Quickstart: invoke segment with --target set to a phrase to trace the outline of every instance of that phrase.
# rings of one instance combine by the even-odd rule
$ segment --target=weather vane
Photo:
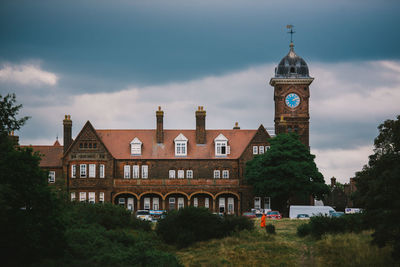
[[[291,44],[293,42],[293,38],[292,40],[293,35],[295,32],[294,30],[293,32],[294,25],[287,25],[286,28],[291,30],[287,33],[291,34]]]

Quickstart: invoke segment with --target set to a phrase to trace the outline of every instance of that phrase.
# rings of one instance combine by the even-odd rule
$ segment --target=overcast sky
[[[18,102],[24,105],[21,115],[28,115],[32,117],[18,134],[21,144],[52,144],[58,136],[62,141],[62,121],[65,114],[70,114],[73,121],[73,137],[77,135],[88,119],[97,129],[151,129],[155,127],[155,111],[160,104],[165,112],[164,127],[168,129],[195,129],[194,113],[197,106],[204,106],[207,112],[206,124],[208,129],[231,128],[237,120],[242,129],[257,129],[260,124],[273,128],[274,109],[273,90],[268,84],[280,59],[288,53],[290,37],[285,28],[287,24],[295,25],[294,43],[296,53],[305,59],[315,80],[310,86],[310,144],[317,163],[327,182],[333,175],[343,184],[366,164],[373,147],[373,139],[378,135],[377,126],[387,119],[393,119],[400,114],[400,35],[398,31],[400,0],[380,0],[326,1],[316,0],[294,1],[235,0],[227,1],[210,0],[101,1],[35,1],[1,0],[0,5],[0,94],[16,93]]]

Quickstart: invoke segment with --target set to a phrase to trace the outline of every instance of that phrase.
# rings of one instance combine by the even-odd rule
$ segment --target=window
[[[265,197],[264,200],[264,209],[271,209],[270,204],[270,197]]]
[[[193,205],[194,207],[198,207],[198,198],[194,198],[193,201]]]
[[[226,178],[225,179],[229,178],[229,170],[223,170],[222,173],[222,178]]]
[[[99,195],[99,203],[104,203],[104,192],[100,192]]]
[[[253,146],[253,154],[258,154],[258,146]]]
[[[76,193],[75,192],[71,192],[71,201],[75,201],[76,199]]]
[[[175,170],[169,170],[169,177],[170,179],[174,179],[175,177]]]
[[[151,198],[147,197],[145,198],[144,199],[144,209],[146,210],[150,210],[150,199]]]
[[[131,144],[131,155],[141,155],[141,150],[142,142],[136,137],[131,141],[130,146]]]
[[[89,164],[89,178],[95,178],[96,176],[96,164]]]
[[[88,193],[89,197],[89,203],[90,203],[94,204],[95,202],[95,192],[90,192]]]
[[[220,199],[219,197],[219,213],[224,213],[225,211],[225,198],[221,197]]]
[[[76,165],[71,165],[71,178],[76,178]]]
[[[127,201],[127,208],[129,211],[133,211],[134,209],[134,199],[132,198],[128,198]]]
[[[220,171],[218,170],[214,170],[214,178],[220,178]]]
[[[261,207],[261,198],[259,197],[255,197],[254,200],[254,208],[256,209],[260,209]]]
[[[186,173],[186,177],[190,179],[194,178],[193,177],[193,170],[187,170]]]
[[[105,165],[104,164],[100,164],[99,175],[100,178],[105,178]]]
[[[205,198],[205,208],[209,208],[209,198]]]
[[[228,199],[228,214],[234,214],[234,198],[230,197]]]
[[[159,198],[157,197],[153,197],[153,210],[159,210]]]
[[[125,165],[124,168],[124,177],[125,179],[129,179],[130,177],[130,165]]]
[[[139,165],[134,165],[133,168],[133,178],[139,178]]]
[[[175,145],[175,156],[186,156],[187,154],[187,145],[188,139],[181,133],[174,139]]]
[[[118,204],[121,206],[125,206],[125,198],[119,198],[118,200]]]
[[[220,134],[214,139],[215,147],[215,156],[225,156],[229,154],[230,154],[230,147],[226,144],[228,143],[228,139],[222,134]]]
[[[86,200],[86,192],[80,192],[80,196],[79,201],[81,202],[85,202]]]
[[[147,179],[148,177],[148,165],[142,165],[142,177],[143,179]]]
[[[270,146],[265,146],[265,152],[267,152],[270,148]]]
[[[184,177],[184,170],[178,170],[178,177],[179,179],[183,179]]]
[[[49,183],[54,183],[55,181],[55,171],[49,171],[48,180]]]
[[[179,198],[178,199],[178,209],[180,209],[184,208],[184,199],[185,198],[181,197]]]
[[[175,208],[175,198],[174,197],[170,197],[169,200],[169,208],[170,210],[174,210]]]
[[[80,177],[82,178],[86,178],[86,164],[81,164],[80,167]]]
[[[259,146],[259,154],[264,154],[264,146]]]

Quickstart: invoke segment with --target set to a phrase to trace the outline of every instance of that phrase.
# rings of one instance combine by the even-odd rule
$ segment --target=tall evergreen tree
[[[316,198],[321,199],[323,195],[329,192],[329,187],[325,184],[323,176],[318,170],[314,160],[315,156],[311,154],[308,148],[300,142],[296,134],[292,133],[290,134],[281,134],[275,137],[270,140],[271,147],[265,154],[255,156],[253,160],[247,162],[246,165],[245,177],[248,183],[252,185],[255,194],[261,196],[270,196],[272,199],[272,207],[287,213],[287,209],[290,204],[291,199],[302,199],[304,202],[312,196]]]

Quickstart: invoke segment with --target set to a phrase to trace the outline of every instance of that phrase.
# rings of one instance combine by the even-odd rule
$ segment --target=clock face
[[[300,98],[297,94],[293,93],[291,93],[287,95],[285,99],[285,102],[288,107],[293,108],[297,107],[300,103]]]

